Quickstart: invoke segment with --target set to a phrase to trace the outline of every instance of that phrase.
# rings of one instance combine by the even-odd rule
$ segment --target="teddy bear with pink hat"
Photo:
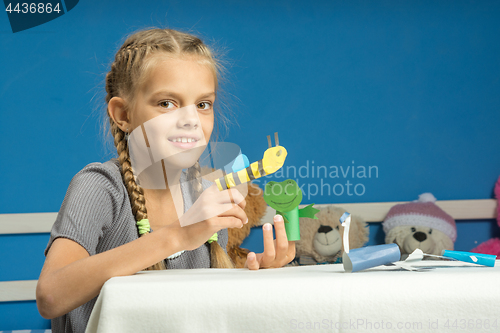
[[[430,254],[441,255],[444,250],[453,250],[455,241],[457,237],[457,230],[455,220],[443,210],[435,204],[436,198],[430,193],[425,193],[420,195],[418,201],[395,205],[389,211],[383,223],[383,229],[386,234],[385,243],[397,243],[402,254],[411,254],[415,249],[420,249],[425,253]]]

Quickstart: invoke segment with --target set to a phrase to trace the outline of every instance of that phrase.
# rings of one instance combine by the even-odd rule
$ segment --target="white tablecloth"
[[[421,264],[434,266],[432,270],[414,272],[397,270],[384,266],[356,273],[344,273],[341,264],[292,267],[254,271],[243,269],[203,269],[142,272],[133,276],[112,278],[103,287],[88,324],[87,332],[294,332],[302,331],[347,332],[455,332],[459,331],[478,332],[500,332],[499,310],[500,296],[500,264],[498,260],[494,268],[458,262],[426,261]]]

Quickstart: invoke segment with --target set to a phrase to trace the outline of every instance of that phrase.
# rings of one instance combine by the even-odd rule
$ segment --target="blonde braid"
[[[210,242],[210,246],[211,268],[235,268],[234,264],[231,259],[222,248],[217,241]],[[201,168],[198,160],[193,166],[188,169],[187,179],[191,181],[192,186],[192,190],[193,200],[194,201],[200,196],[203,190],[201,172]]]
[[[131,164],[127,141],[124,133],[110,117],[110,122],[111,132],[114,139],[114,143],[118,154],[118,160],[121,166],[122,177],[128,193],[133,215],[134,215],[136,222],[148,218],[143,189],[136,183]],[[107,103],[114,96],[119,95],[115,85],[117,81],[122,79],[123,75],[119,75],[119,72],[131,75],[131,69],[134,63],[134,59],[137,59],[136,55],[138,48],[132,49],[128,47],[117,52],[116,58],[111,67],[111,71],[106,75],[106,88],[108,94],[106,98]],[[162,261],[145,269],[148,270],[159,270],[166,269],[164,262]],[[119,71],[118,68],[122,67],[126,63],[126,71]]]
[[[143,219],[147,219],[147,212],[145,204],[144,192],[142,188],[136,184],[130,160],[128,149],[128,145],[123,131],[113,122],[111,125],[113,135],[115,139],[115,144],[118,154],[118,160],[120,163],[122,170],[122,176],[130,198],[133,214],[138,222]]]
[[[200,196],[203,191],[201,172],[201,168],[198,160],[196,162],[192,167],[188,168],[187,175],[187,179],[191,181],[192,192],[193,200],[194,201]]]
[[[111,120],[111,130],[114,138],[114,142],[118,153],[118,160],[121,166],[121,171],[123,180],[128,192],[131,205],[132,211],[136,221],[148,218],[143,189],[136,183],[130,160],[127,141],[124,132]],[[148,270],[161,270],[166,269],[164,262],[162,261],[145,269]],[[139,236],[141,237],[150,232],[147,232]]]

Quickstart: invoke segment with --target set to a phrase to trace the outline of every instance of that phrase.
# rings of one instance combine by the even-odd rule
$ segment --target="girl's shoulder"
[[[94,162],[87,165],[77,174],[94,173],[99,173],[108,175],[114,178],[121,178],[121,172],[120,165],[117,159],[113,158],[103,163],[99,162]]]
[[[105,170],[112,173],[116,173],[120,174],[120,165],[117,159],[113,158],[109,160],[102,163],[100,162],[94,162],[89,164],[84,167],[81,171],[94,170]]]
[[[78,172],[73,178],[70,185],[79,185],[79,187],[92,188],[101,188],[106,190],[113,189],[113,192],[122,192],[125,188],[122,179],[119,162],[115,159],[112,159],[103,163],[99,162],[90,163]]]
[[[137,237],[137,231],[126,189],[121,178],[120,167],[116,160],[111,160],[103,163],[90,163],[82,169],[72,178],[55,222],[52,228],[50,241],[45,251],[46,255],[52,243],[56,238],[61,237],[73,240],[82,246],[92,255],[97,253],[101,250],[113,248],[123,244],[124,240],[130,241]],[[112,232],[115,230],[121,230],[118,234]]]

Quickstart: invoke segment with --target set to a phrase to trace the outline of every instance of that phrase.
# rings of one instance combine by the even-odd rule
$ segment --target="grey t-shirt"
[[[103,163],[91,163],[74,176],[70,184],[56,220],[52,228],[50,239],[45,252],[46,256],[54,239],[61,237],[70,239],[76,242],[86,249],[91,256],[117,247],[139,238],[135,219],[133,215],[127,191],[121,176],[119,162],[115,159]],[[68,313],[52,320],[52,329],[53,333],[64,332],[85,332],[86,326],[97,297]],[[176,258],[165,260],[167,269],[210,268],[210,256],[209,245],[206,243],[193,251],[186,251]],[[181,177],[181,188],[184,204],[184,212],[194,204],[190,187],[186,181],[186,175],[184,171]],[[218,231],[218,241],[221,247],[226,251],[228,236],[227,229]],[[203,188],[205,189],[211,185],[210,181],[203,180]]]

